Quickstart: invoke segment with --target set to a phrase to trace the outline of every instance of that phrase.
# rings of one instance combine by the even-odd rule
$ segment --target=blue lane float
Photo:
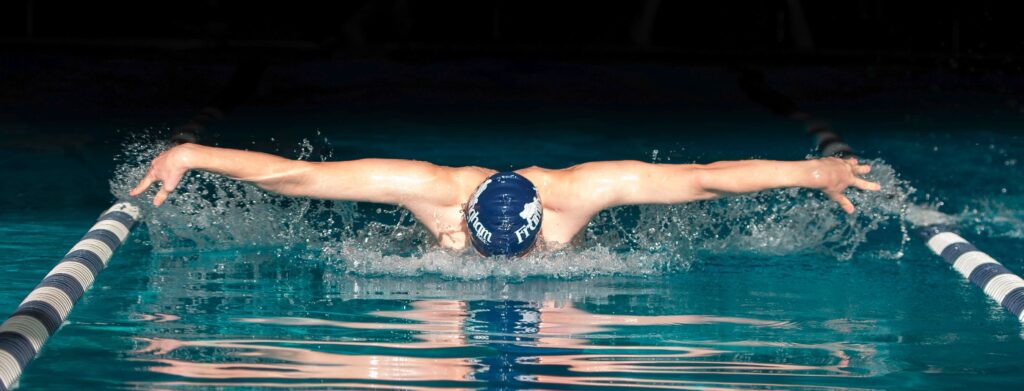
[[[1018,276],[987,254],[981,251],[957,234],[953,232],[952,228],[944,225],[932,225],[918,231],[931,251],[940,256],[964,277],[983,290],[985,294],[1008,310],[1022,322],[1024,322],[1024,279]]]
[[[66,319],[72,308],[94,281],[98,273],[103,269],[118,247],[125,241],[139,216],[140,209],[126,202],[116,204],[104,212],[95,224],[85,235],[44,278],[40,284],[25,298],[18,308],[0,327],[0,391],[6,391],[13,388],[28,363],[37,356],[47,339],[57,331]]]

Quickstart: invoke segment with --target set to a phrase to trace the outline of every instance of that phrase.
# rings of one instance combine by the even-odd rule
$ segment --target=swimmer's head
[[[539,234],[542,217],[542,208],[537,191],[532,182],[520,175],[512,172],[501,172],[491,176],[478,187],[470,199],[466,209],[466,220],[472,243],[476,250],[486,256],[521,256],[528,252],[536,241]]]

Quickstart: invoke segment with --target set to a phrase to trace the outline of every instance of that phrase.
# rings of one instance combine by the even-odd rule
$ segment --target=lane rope
[[[0,327],[0,391],[8,391],[14,387],[28,363],[38,355],[48,338],[55,334],[66,319],[75,304],[89,288],[117,249],[126,240],[140,213],[139,209],[130,203],[124,202],[113,205],[103,213],[98,220],[83,237],[25,298],[18,308]]]
[[[955,270],[972,283],[982,289],[985,294],[1012,313],[1020,322],[1024,324],[1024,280],[955,232],[955,227],[944,224],[916,224],[912,221],[919,235],[931,251],[945,260]],[[779,115],[796,120],[804,121],[808,133],[814,137],[816,149],[819,156],[856,157],[856,153],[827,122],[812,119],[810,115],[801,111],[793,100],[769,86],[761,72],[753,70],[745,70],[740,76],[740,86],[751,99]],[[909,206],[921,210],[927,209],[914,205]]]
[[[918,235],[922,238],[929,249],[948,263],[965,278],[978,287],[988,296],[1012,313],[1020,322],[1024,323],[1024,280],[987,254],[981,251],[955,232],[955,227],[943,224],[916,226]],[[840,135],[823,122],[813,122],[808,125],[808,132],[815,136],[816,148],[820,156],[854,157],[857,155],[850,146],[844,142]]]
[[[919,234],[931,251],[941,257],[965,278],[983,290],[985,294],[1011,312],[1020,321],[1024,323],[1024,280],[1018,276],[987,254],[979,250],[965,239],[955,233],[951,227],[944,225],[930,225],[919,230]]]

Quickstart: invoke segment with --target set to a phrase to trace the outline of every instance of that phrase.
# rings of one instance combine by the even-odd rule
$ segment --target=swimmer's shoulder
[[[492,169],[476,166],[463,166],[461,167],[448,167],[451,173],[452,177],[464,187],[469,186],[474,189],[487,178],[497,172]]]
[[[540,196],[541,202],[548,217],[553,217],[550,212],[561,212],[574,208],[576,204],[576,194],[573,193],[573,185],[571,184],[572,172],[572,168],[554,169],[532,166],[515,171],[530,180],[537,189]]]
[[[552,169],[536,166],[527,167],[513,171],[519,174],[531,181],[539,190],[547,188],[551,186],[551,184],[557,181],[564,175],[565,169]]]
[[[576,177],[593,173],[599,172],[599,168],[617,166],[623,163],[631,163],[628,162],[604,161],[602,162],[587,162],[563,168],[547,168],[536,166],[532,166],[514,171],[525,177],[538,186],[545,186],[562,183]]]
[[[436,164],[426,161],[394,159],[362,159],[367,161],[374,160],[380,161],[385,163],[392,162],[417,165],[421,168],[420,174],[432,176],[441,179],[457,182],[477,182],[472,184],[475,186],[485,178],[495,173],[495,170],[477,166],[448,166]]]
[[[442,167],[446,172],[452,187],[450,190],[458,198],[459,204],[465,203],[478,186],[487,178],[497,172],[495,170],[477,166],[461,166],[459,167]]]

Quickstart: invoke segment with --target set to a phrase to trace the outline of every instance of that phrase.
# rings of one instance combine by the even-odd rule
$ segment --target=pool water
[[[21,389],[359,389],[363,388],[694,389],[1005,389],[1024,381],[1024,343],[1019,322],[929,252],[909,233],[903,206],[909,200],[949,213],[963,235],[1016,272],[1024,272],[1024,197],[1018,160],[1024,151],[1024,140],[997,121],[894,122],[838,112],[833,118],[875,167],[872,177],[887,186],[885,194],[857,194],[854,199],[861,212],[848,219],[818,194],[792,190],[671,207],[624,207],[597,217],[581,247],[512,261],[496,261],[434,249],[406,214],[386,206],[283,199],[207,175],[193,174],[167,207],[146,210],[143,221],[21,379]],[[811,147],[798,125],[764,115],[577,113],[557,116],[523,116],[495,121],[484,116],[459,118],[426,115],[395,121],[372,115],[345,118],[257,116],[225,123],[221,145],[249,147],[312,160],[369,157],[398,157],[503,168],[537,165],[559,167],[602,158],[684,163],[743,158],[803,159]],[[30,150],[18,145],[3,145],[8,168],[1,211],[0,310],[8,314],[88,227],[97,214],[138,177],[161,131],[130,129],[108,135],[83,154],[70,149]],[[28,159],[46,159],[49,165],[25,164]],[[630,128],[629,139],[612,131]]]

